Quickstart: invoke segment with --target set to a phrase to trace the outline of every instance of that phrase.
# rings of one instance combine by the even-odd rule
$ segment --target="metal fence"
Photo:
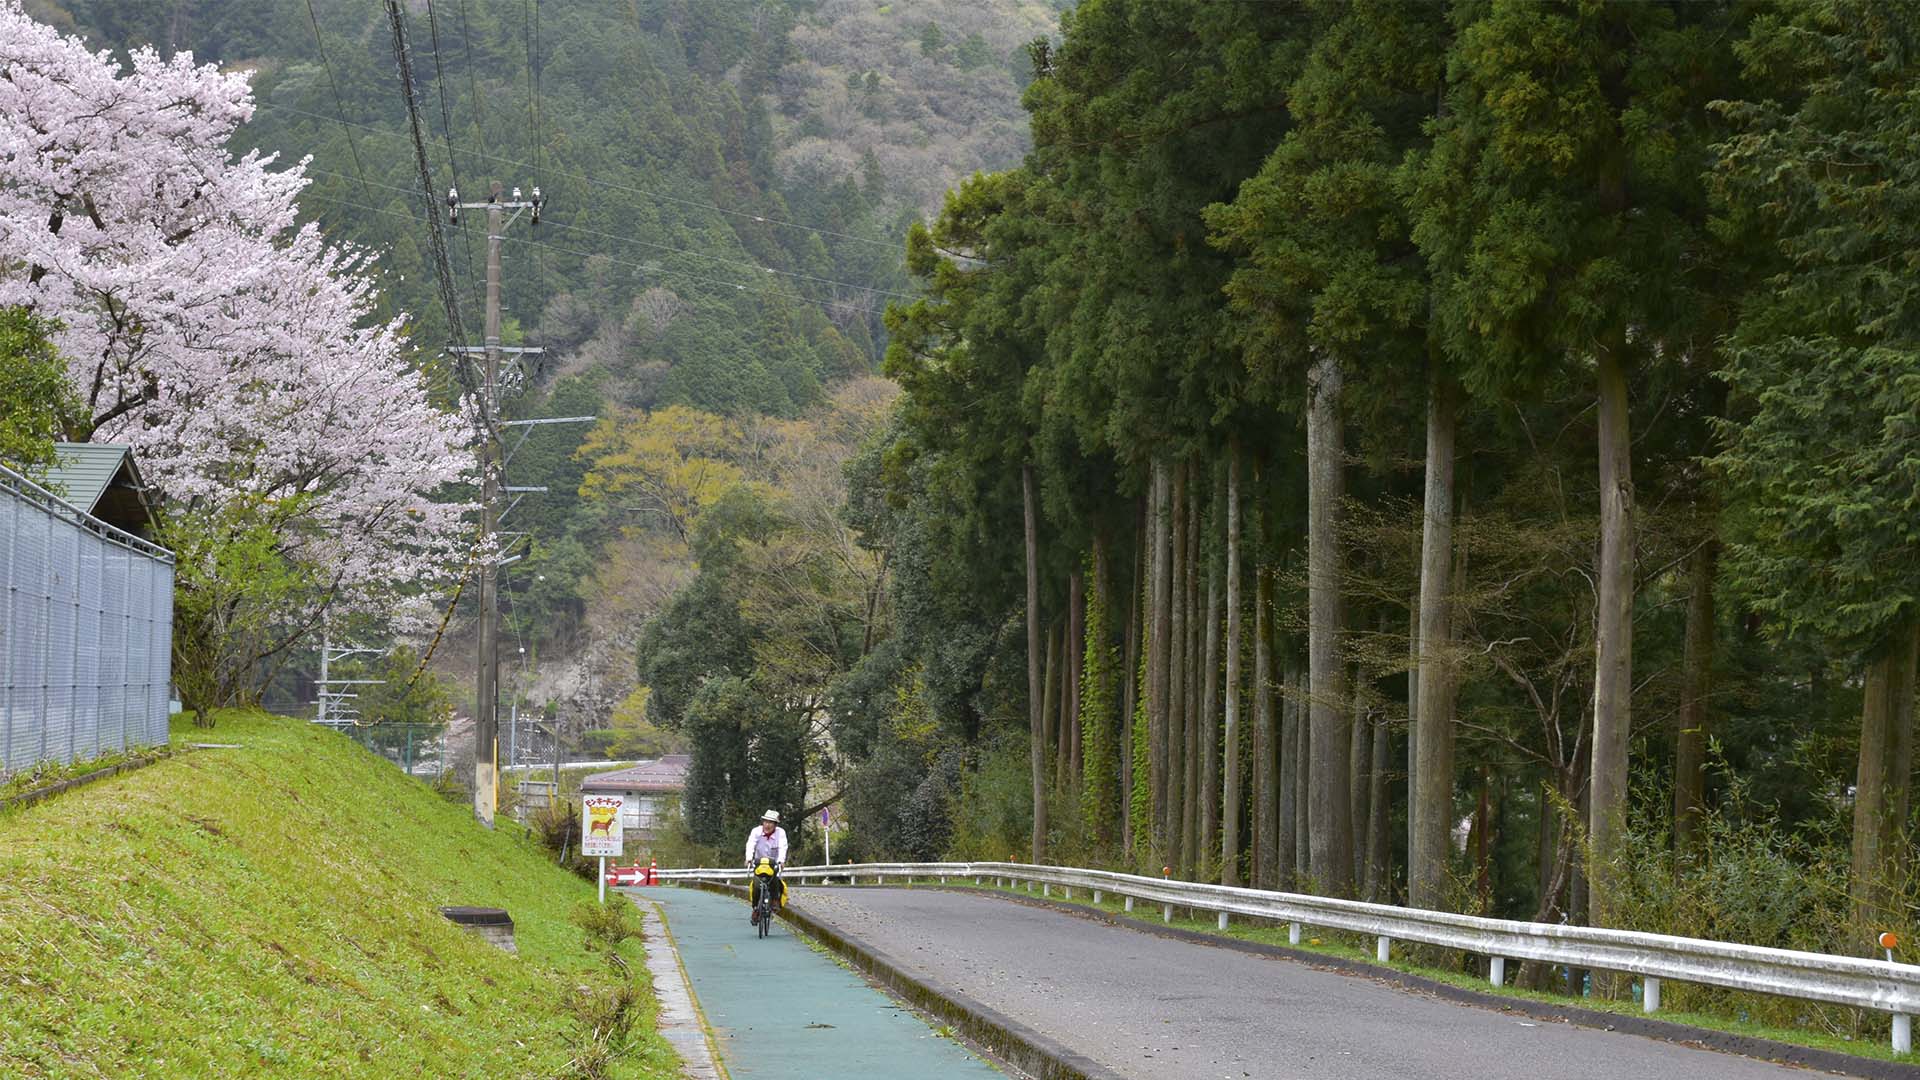
[[[173,559],[168,551],[89,516],[12,471],[0,465],[0,672],[0,776],[48,761],[66,763],[139,745],[164,744],[168,736]]]
[[[1659,1010],[1661,979],[1688,982],[1892,1013],[1892,1047],[1898,1054],[1912,1053],[1911,1016],[1920,1010],[1920,966],[1631,931],[1502,920],[1378,904],[1048,865],[981,862],[924,864],[883,863],[784,868],[783,876],[792,881],[929,881],[970,880],[973,884],[1022,885],[1047,897],[1056,889],[1069,901],[1078,890],[1098,903],[1104,895],[1123,898],[1129,912],[1137,899],[1160,906],[1163,920],[1171,921],[1175,907],[1215,914],[1222,930],[1234,916],[1289,923],[1291,942],[1299,943],[1303,925],[1360,933],[1376,938],[1376,958],[1387,963],[1393,941],[1438,945],[1488,956],[1491,984],[1502,985],[1507,958],[1542,961],[1555,966],[1623,972],[1641,977],[1645,1011]],[[661,881],[745,881],[750,871],[735,868],[659,869]]]

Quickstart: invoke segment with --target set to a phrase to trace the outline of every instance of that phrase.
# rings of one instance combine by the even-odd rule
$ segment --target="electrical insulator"
[[[458,220],[458,196],[457,189],[450,187],[446,199],[449,222],[457,224]]]

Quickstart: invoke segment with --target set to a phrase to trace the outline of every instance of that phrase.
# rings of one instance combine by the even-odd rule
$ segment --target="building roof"
[[[676,754],[644,762],[622,769],[588,776],[582,782],[580,790],[594,792],[680,793],[684,788],[686,776],[691,760],[690,755]]]
[[[151,538],[154,522],[153,509],[129,447],[121,444],[55,443],[56,459],[47,472],[46,481],[72,506],[126,532],[145,538]]]

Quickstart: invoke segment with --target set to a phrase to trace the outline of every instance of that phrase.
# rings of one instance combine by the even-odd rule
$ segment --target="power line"
[[[842,288],[858,290],[880,296],[904,300],[918,299],[917,295],[857,283],[825,278],[796,271],[784,270],[633,237],[543,218],[542,225],[604,239],[693,257],[725,265]],[[345,178],[344,173],[308,166],[307,172]],[[413,189],[374,182],[373,186],[411,194]]]
[[[452,125],[436,18],[432,0],[427,0],[426,11],[434,53],[437,92],[443,119],[443,134],[453,187],[457,189],[461,187],[452,138]],[[463,227],[460,234],[470,279],[475,275],[471,236]]]
[[[602,253],[585,252],[531,240],[508,238],[507,242],[525,245],[579,258],[601,257],[611,263],[699,282],[790,299],[843,304],[850,309],[872,315],[884,314],[884,308],[838,300],[824,301],[798,293],[788,293],[737,281],[708,277],[676,268],[624,259]],[[412,215],[361,204],[311,189],[307,194],[335,205],[381,215],[415,221]],[[834,283],[864,292],[875,291],[863,286],[846,283]]]
[[[476,136],[484,158],[486,149],[485,123],[482,99],[478,85],[471,47],[471,35],[467,17],[466,0],[458,0],[458,8],[463,47],[474,110],[476,117]]]
[[[366,190],[367,183],[351,125],[345,121],[343,99],[319,28],[312,1],[306,0],[306,8],[318,50],[328,77],[336,110],[336,120],[346,137],[349,144],[351,156],[365,196],[371,201],[371,192]]]
[[[416,165],[422,184],[423,203],[429,228],[429,249],[433,260],[442,302],[448,316],[450,337],[464,349],[464,329],[440,220],[440,214],[422,134],[403,14],[397,0],[386,0],[396,62],[408,115]],[[482,399],[465,357],[466,352],[455,353],[454,365],[463,387],[474,404],[479,437],[483,442],[493,435],[495,427],[491,403]]]
[[[829,229],[716,206],[712,204],[665,194],[583,174],[547,167],[550,174],[595,186],[667,202],[685,205],[764,224],[797,230],[898,251],[898,242],[858,236]],[[500,164],[531,170],[536,168],[529,163],[470,149],[461,148],[464,153]],[[294,107],[269,101],[257,101],[259,107],[325,120],[329,118]],[[360,129],[390,138],[403,138],[400,134],[370,125],[356,124]]]

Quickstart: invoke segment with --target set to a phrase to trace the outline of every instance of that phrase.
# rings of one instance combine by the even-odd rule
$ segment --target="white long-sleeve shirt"
[[[783,865],[787,859],[788,841],[784,828],[777,827],[769,837],[759,825],[751,829],[746,841],[745,860],[750,865],[756,864],[760,858],[768,858],[778,865]]]

